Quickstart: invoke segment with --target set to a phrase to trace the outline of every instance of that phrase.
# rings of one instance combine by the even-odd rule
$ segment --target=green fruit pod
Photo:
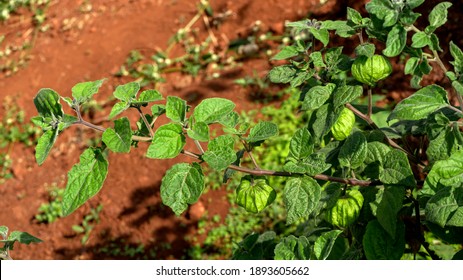
[[[360,214],[364,199],[362,193],[356,190],[351,190],[346,192],[345,196],[339,198],[333,208],[329,209],[326,214],[326,221],[334,226],[344,228],[352,224],[356,221]]]
[[[262,211],[265,207],[269,205],[274,201],[276,197],[276,193],[272,187],[268,185],[267,179],[254,179],[252,180],[250,176],[244,176],[241,180],[239,187],[236,190],[236,203],[243,208],[248,212],[254,213],[258,213]]]
[[[341,112],[338,118],[334,124],[331,128],[331,131],[335,139],[340,141],[346,139],[350,134],[354,126],[355,122],[355,115],[352,111],[347,108],[344,108]]]
[[[381,55],[373,55],[372,57],[362,56],[358,57],[354,62],[351,68],[352,76],[358,81],[362,83],[366,84],[370,86],[374,86],[376,82],[386,78],[392,73],[392,67],[388,59]]]

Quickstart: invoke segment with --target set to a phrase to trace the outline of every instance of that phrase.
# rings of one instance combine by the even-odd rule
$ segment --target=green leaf
[[[204,153],[202,157],[212,168],[220,171],[225,169],[231,164],[237,160],[237,157],[233,149],[234,141],[232,137],[228,135],[222,135],[212,140],[208,145],[208,150]]]
[[[313,179],[309,177],[297,177],[293,178],[290,178],[286,183],[284,190],[284,202],[286,207],[287,215],[287,224],[292,224],[298,221],[302,218],[308,219],[309,216],[313,211],[316,207],[321,196],[321,188],[317,182]]]
[[[130,82],[128,83],[123,85],[119,85],[116,89],[113,94],[116,98],[129,104],[130,104],[133,99],[135,99],[135,98],[137,94],[140,89],[140,84],[137,82]]]
[[[365,159],[365,163],[369,164],[372,163],[377,162],[383,165],[385,161],[386,157],[386,156],[391,150],[391,148],[383,143],[375,141],[367,143],[367,155]]]
[[[447,92],[441,87],[437,85],[430,85],[419,90],[415,93],[409,97],[401,101],[395,108],[387,120],[399,119],[397,120],[418,120],[426,118],[432,113],[442,108],[449,106],[449,102],[447,98]]]
[[[222,117],[218,122],[227,128],[235,128],[238,124],[240,120],[239,114],[233,111],[228,114]]]
[[[354,9],[347,7],[347,19],[355,24],[360,25],[362,21],[362,17],[360,13]]]
[[[131,105],[127,102],[123,101],[117,103],[113,106],[109,116],[110,120],[111,119],[118,115],[129,108],[130,106]]]
[[[403,223],[398,223],[395,238],[391,238],[387,232],[385,231],[377,220],[373,220],[368,223],[363,239],[363,246],[366,257],[369,260],[399,260],[402,256],[404,252],[405,246],[405,227]]]
[[[430,36],[430,42],[429,46],[432,51],[443,51],[441,47],[440,46],[439,39],[436,34],[432,33]]]
[[[298,71],[294,77],[290,82],[290,86],[294,88],[296,88],[303,84],[306,81],[312,77],[316,70],[310,69],[307,71]]]
[[[318,260],[326,260],[330,254],[337,238],[343,231],[339,230],[333,230],[331,231],[322,233],[316,240],[314,246],[314,251],[315,255]]]
[[[372,57],[375,53],[375,45],[370,43],[359,44],[355,49],[355,52],[357,57],[363,56]]]
[[[240,206],[244,208],[247,212],[254,213],[258,213],[260,212],[274,201],[276,197],[276,193],[274,189],[269,185],[266,179],[262,178],[253,178],[248,175],[243,177],[242,178],[239,186],[236,190],[236,203]]]
[[[457,186],[463,184],[463,151],[460,151],[453,154],[446,160],[437,161],[433,166],[431,170],[425,180],[423,188],[421,192],[425,194],[433,195],[442,188],[447,187]]]
[[[249,134],[247,138],[244,138],[247,142],[252,143],[263,141],[271,137],[279,135],[278,134],[278,126],[275,124],[271,122],[266,121],[262,121],[252,128],[251,129]]]
[[[16,231],[12,231],[8,238],[8,241],[14,241],[12,242],[18,241],[19,243],[28,245],[31,243],[38,243],[43,242],[41,239],[37,238],[26,232]]]
[[[407,6],[411,9],[414,9],[421,5],[426,1],[424,0],[407,0],[406,2]]]
[[[293,158],[297,160],[299,160],[309,156],[313,152],[314,144],[313,142],[310,134],[306,128],[302,128],[297,130],[290,141],[289,152],[289,153],[288,157]]]
[[[463,227],[463,183],[458,186],[454,186],[441,188],[432,198],[428,201],[425,208],[427,221],[437,224],[443,228],[447,226]]]
[[[47,157],[51,149],[56,141],[58,134],[58,129],[52,129],[54,130],[49,130],[44,133],[38,140],[36,147],[36,151],[35,155],[36,161],[41,166]]]
[[[363,165],[366,158],[367,152],[367,142],[365,137],[361,131],[357,131],[348,136],[340,150],[338,159],[341,166],[348,167],[354,169],[359,167]]]
[[[462,96],[463,96],[463,83],[462,83],[458,81],[454,81],[452,82],[452,86],[456,91],[456,92]]]
[[[136,101],[131,101],[132,105],[144,105],[148,103],[149,102],[153,102],[161,100],[164,100],[160,92],[156,90],[146,90],[141,93]]]
[[[447,159],[454,153],[458,151],[462,147],[462,143],[458,143],[458,136],[461,137],[461,133],[458,129],[454,129],[447,124],[443,130],[439,133],[437,137],[433,138],[430,137],[430,141],[427,149],[426,150],[426,155],[428,156],[428,160],[432,163],[438,160],[443,160]],[[437,129],[434,129],[433,133],[438,133]]]
[[[326,67],[326,65],[323,60],[322,53],[318,51],[314,51],[316,52],[312,52],[309,56],[312,60],[315,67]]]
[[[429,14],[428,18],[430,25],[435,28],[434,29],[439,27],[445,24],[447,20],[448,12],[447,10],[452,6],[452,3],[448,2],[443,2],[438,4],[437,4]]]
[[[235,152],[231,149],[227,148],[222,148],[224,149],[216,150],[208,150],[202,155],[202,159],[209,164],[210,167],[214,169],[220,171],[224,170],[231,164],[237,160]]]
[[[272,83],[289,83],[293,79],[296,74],[297,70],[294,66],[290,65],[283,65],[272,68],[268,75],[269,78]]]
[[[424,32],[416,32],[412,37],[412,45],[410,45],[414,48],[422,48],[428,45],[431,45],[431,40],[429,35]]]
[[[233,150],[235,141],[233,137],[229,135],[222,135],[213,139],[208,145],[208,149],[215,150],[219,150],[225,148],[229,148]]]
[[[158,128],[155,133],[153,140],[148,149],[146,155],[148,158],[165,159],[170,158],[174,158],[179,155],[186,143],[186,139],[183,133],[181,124],[169,123]]]
[[[382,20],[383,20],[383,27],[387,27],[391,26],[395,24],[397,20],[398,14],[397,10],[395,10],[390,1],[386,0],[373,0],[366,4],[366,9],[368,13],[376,15],[376,17]]]
[[[308,157],[302,160],[296,161],[290,158],[290,159],[283,167],[286,172],[290,172],[294,173],[305,174],[310,176],[314,176],[322,173],[330,168],[331,164],[325,162],[327,157],[323,154],[313,154]]]
[[[202,101],[195,109],[193,113],[194,118],[198,122],[203,122],[209,124],[217,122],[224,117],[230,114],[235,108],[235,104],[231,101],[227,99],[221,98],[209,98]]]
[[[376,193],[376,197],[375,201],[371,202],[370,205],[373,214],[377,219],[380,224],[383,228],[389,235],[393,239],[395,240],[397,223],[398,219],[397,215],[399,211],[402,207],[405,194],[405,188],[401,186],[385,186],[379,188],[378,192]]]
[[[126,153],[130,152],[131,145],[132,141],[132,131],[130,126],[130,122],[128,118],[125,117],[114,121],[114,128],[109,128],[104,131],[102,136],[102,140],[111,151],[116,152],[122,153]]]
[[[311,87],[305,95],[304,99],[302,103],[302,110],[314,110],[320,108],[330,97],[331,93],[333,90],[333,84],[329,84],[325,86],[317,86]]]
[[[398,150],[392,150],[386,154],[382,168],[380,171],[379,177],[380,181],[386,184],[394,185],[407,186],[413,187],[417,185],[413,175],[409,162],[405,153]]]
[[[204,142],[208,142],[210,140],[209,137],[209,126],[204,122],[196,122],[192,125],[191,129],[188,129],[187,132],[188,136],[193,139],[196,140]]]
[[[74,107],[73,100],[69,97],[60,97],[68,106],[72,108]]]
[[[280,52],[270,59],[273,60],[282,60],[290,58],[298,55],[299,53],[297,47],[293,46],[285,46]]]
[[[329,34],[328,30],[323,28],[319,29],[313,28],[315,27],[310,27],[309,29],[313,36],[318,40],[323,43],[323,44],[325,48],[329,42]]]
[[[154,118],[158,117],[165,113],[166,112],[166,108],[165,105],[156,104],[151,107],[151,111],[153,115]]]
[[[452,40],[450,43],[450,52],[455,61],[451,62],[451,64],[453,64],[457,73],[463,74],[463,52]]]
[[[402,11],[399,15],[399,19],[401,23],[405,26],[409,26],[414,24],[421,15],[421,14],[413,12],[413,11],[406,9],[407,10],[402,10]]]
[[[65,129],[76,123],[78,120],[78,118],[74,116],[66,114],[65,113],[63,117],[61,120],[58,125],[58,128],[60,132]]]
[[[2,238],[2,239],[6,240],[8,235],[8,231],[9,231],[8,227],[4,226],[0,226],[0,235]]]
[[[73,166],[73,167],[68,174],[68,181],[63,195],[62,208],[62,212],[64,216],[68,216],[70,214],[92,197],[100,191],[108,171],[108,162],[100,149],[96,148],[88,148],[81,154],[79,163]]]
[[[204,180],[204,176],[201,168],[198,163],[186,164],[188,163],[180,163],[174,165],[168,170],[163,178],[160,190],[162,202],[171,208],[177,216],[184,212],[188,208],[188,204],[192,204],[197,202],[205,187]]]
[[[274,251],[275,255],[275,260],[310,260],[311,250],[309,240],[304,236],[296,237],[291,235],[282,239],[276,246]]]
[[[326,103],[317,110],[315,116],[312,113],[312,118],[316,118],[315,119],[312,126],[314,139],[315,139],[316,143],[319,143],[320,139],[328,133],[335,122],[340,112],[335,112],[332,103]]]
[[[181,122],[181,123],[185,121],[186,113],[187,108],[186,101],[181,99],[181,98],[174,96],[169,96],[167,97],[166,108],[166,116],[170,119],[175,122]],[[201,121],[203,120],[199,120],[197,121]]]
[[[45,118],[49,117],[55,120],[64,115],[62,107],[59,101],[59,96],[56,92],[51,89],[41,89],[37,94],[34,99],[34,103],[36,108],[38,112],[41,117]]]
[[[407,31],[405,29],[402,25],[395,25],[392,29],[388,34],[386,44],[386,49],[383,50],[383,54],[388,57],[394,57],[400,54],[403,50],[406,44],[407,35]]]
[[[338,87],[337,87],[333,94],[334,98],[333,102],[335,107],[339,107],[345,105],[343,104],[349,103],[355,100],[360,97],[363,93],[363,89],[361,85],[353,86],[346,85]]]
[[[404,73],[405,74],[412,74],[414,73],[416,68],[419,66],[420,62],[420,58],[416,57],[410,57],[407,61],[405,66]]]
[[[79,105],[87,101],[92,98],[92,96],[98,92],[100,87],[101,87],[105,79],[101,79],[101,80],[85,82],[76,84],[72,89],[71,88],[73,98],[76,100]]]

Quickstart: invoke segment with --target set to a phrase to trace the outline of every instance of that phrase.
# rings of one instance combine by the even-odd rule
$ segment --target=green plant
[[[463,179],[463,136],[461,131],[463,112],[463,52],[454,43],[450,43],[453,71],[448,70],[439,56],[441,49],[435,30],[446,22],[449,2],[439,3],[428,15],[429,24],[423,31],[413,25],[420,15],[412,11],[425,0],[392,1],[374,0],[366,4],[367,18],[349,7],[345,21],[330,21],[304,20],[287,24],[297,33],[305,34],[279,52],[273,59],[288,59],[289,63],[272,68],[268,76],[271,82],[288,84],[300,90],[300,109],[305,111],[305,123],[287,137],[288,151],[285,162],[272,169],[263,169],[255,153],[264,142],[279,134],[278,124],[263,119],[253,126],[239,116],[232,101],[221,98],[207,98],[194,108],[178,97],[168,96],[165,101],[157,90],[144,90],[139,95],[140,83],[132,82],[118,86],[112,95],[120,101],[114,105],[110,114],[110,119],[131,108],[140,113],[140,126],[133,132],[127,117],[114,120],[114,127],[105,128],[89,123],[82,118],[79,108],[97,92],[103,81],[80,83],[72,88],[72,98],[62,96],[50,89],[41,89],[33,100],[40,115],[32,120],[45,130],[36,147],[36,161],[42,165],[60,132],[76,123],[102,132],[102,146],[87,148],[69,174],[63,202],[63,213],[68,216],[100,190],[108,171],[107,152],[130,152],[132,145],[142,146],[141,142],[149,142],[146,157],[158,159],[175,158],[181,154],[195,160],[191,163],[177,163],[167,171],[162,181],[160,193],[163,203],[179,215],[199,199],[205,188],[204,164],[223,173],[223,182],[240,173],[250,184],[236,190],[240,204],[252,212],[261,211],[261,206],[274,207],[268,186],[282,196],[287,226],[297,225],[298,229],[294,234],[284,230],[285,236],[279,236],[273,231],[248,235],[235,249],[233,258],[317,259],[401,259],[408,251],[415,257],[423,248],[426,258],[439,258],[425,239],[426,231],[451,244],[462,244]],[[388,117],[389,126],[380,129],[373,119],[373,91],[377,85],[385,82],[389,68],[382,65],[379,74],[365,80],[369,73],[358,73],[360,82],[351,76],[354,59],[343,53],[343,47],[329,47],[331,31],[344,38],[356,37],[359,41],[355,52],[357,57],[374,57],[377,45],[385,45],[382,54],[388,58],[406,56],[405,74],[412,74],[411,86],[420,89],[396,105]],[[358,117],[359,125],[342,141],[334,139],[331,129],[345,107]],[[439,85],[420,86],[423,77],[433,71],[430,62],[436,63],[451,82],[460,106],[450,102],[452,95]],[[65,114],[60,103],[61,99],[76,112],[77,117]],[[352,105],[363,95],[365,85],[367,102],[366,108]],[[274,185],[269,177],[283,177],[284,185]],[[263,189],[259,182],[256,188],[250,181],[269,178]],[[169,123],[157,126],[156,120],[162,115]],[[161,102],[151,106],[151,115],[142,111],[149,103]],[[197,151],[186,150],[188,140],[195,145]],[[354,201],[341,201],[352,193]],[[411,45],[407,45],[407,35],[412,32]],[[332,212],[341,208],[347,214]],[[365,71],[360,67],[354,71]],[[263,204],[261,197],[267,197]]]
[[[8,234],[9,229],[5,226],[0,226],[0,243],[4,243],[3,248],[0,248],[0,260],[12,260],[10,254],[10,250],[13,250],[15,242],[19,242],[19,243],[28,245],[31,243],[39,243],[43,241],[33,236],[26,232],[14,231]]]
[[[7,179],[11,178],[13,175],[11,171],[13,160],[10,156],[12,150],[15,143],[21,143],[27,146],[35,145],[40,132],[38,128],[29,123],[26,123],[24,117],[25,113],[16,103],[12,97],[7,96],[2,106],[5,113],[0,123],[0,183],[3,183]]]
[[[49,194],[49,199],[50,199],[49,203],[42,203],[38,210],[39,213],[34,218],[40,223],[51,223],[55,221],[62,216],[62,202],[64,191],[64,189],[60,189],[55,186],[50,189]]]
[[[72,226],[72,230],[78,234],[83,234],[82,238],[81,239],[81,244],[84,245],[86,244],[92,232],[94,225],[99,223],[100,221],[99,214],[103,208],[103,204],[99,204],[96,208],[91,208],[90,213],[84,216],[84,217],[81,224],[79,225],[74,225]]]

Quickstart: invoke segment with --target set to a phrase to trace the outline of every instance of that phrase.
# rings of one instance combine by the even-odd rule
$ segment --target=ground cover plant
[[[435,31],[447,21],[447,10],[453,5],[449,2],[441,2],[427,15],[428,25],[423,31],[413,25],[421,15],[412,11],[425,2],[421,0],[401,1],[373,0],[366,5],[367,17],[352,9],[347,10],[347,20],[339,21],[308,19],[287,24],[298,36],[291,45],[282,49],[273,59],[289,61],[272,69],[268,76],[271,82],[288,84],[299,91],[300,109],[305,112],[306,121],[288,137],[289,153],[280,168],[265,170],[254,154],[257,148],[279,133],[279,125],[270,121],[261,121],[252,126],[239,116],[232,101],[222,98],[207,98],[194,108],[177,96],[166,96],[155,90],[141,90],[138,81],[118,86],[112,95],[118,100],[109,114],[115,126],[106,128],[87,122],[81,116],[81,106],[90,100],[103,84],[103,80],[81,83],[72,87],[72,98],[60,95],[52,89],[41,89],[34,100],[39,115],[31,120],[45,131],[36,146],[36,160],[40,164],[44,163],[60,132],[73,125],[83,125],[102,133],[102,146],[87,148],[69,174],[62,207],[63,215],[69,215],[100,191],[108,172],[107,153],[129,153],[134,147],[147,149],[147,158],[162,159],[189,157],[188,162],[175,164],[164,176],[160,193],[163,203],[179,215],[198,200],[205,189],[203,164],[223,173],[223,183],[237,176],[240,182],[235,187],[235,202],[252,215],[262,211],[274,202],[278,195],[283,197],[287,225],[297,225],[299,234],[281,237],[270,231],[247,236],[232,255],[237,259],[265,258],[278,259],[400,259],[409,254],[414,258],[438,258],[429,241],[429,234],[455,246],[454,258],[461,258],[463,216],[462,120],[463,114],[463,53],[460,47],[451,42],[449,46],[453,69],[447,69],[439,56],[442,49]],[[405,61],[404,75],[412,75],[410,87],[416,91],[388,113],[386,126],[380,127],[374,120],[376,111],[373,105],[373,93],[387,82],[387,78],[394,70],[389,61],[397,57]],[[331,36],[358,37],[354,58],[343,54],[343,48],[333,43]],[[443,71],[451,86],[447,90],[436,84],[422,84],[422,78],[434,71]],[[119,117],[125,110],[136,110],[141,117],[134,131],[128,117]],[[270,184],[272,175],[286,178],[284,187]],[[61,102],[69,106],[76,115],[65,114]],[[367,105],[357,105],[364,95]]]

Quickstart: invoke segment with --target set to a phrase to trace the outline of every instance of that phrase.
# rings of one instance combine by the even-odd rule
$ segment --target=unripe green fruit
[[[340,141],[346,139],[350,134],[354,126],[355,122],[355,114],[350,110],[346,108],[344,108],[341,112],[338,118],[335,123],[331,128],[331,131],[335,139]]]
[[[356,221],[360,214],[364,199],[362,194],[356,190],[351,190],[347,192],[345,196],[339,198],[333,208],[329,209],[326,214],[326,221],[334,226],[341,227],[346,227],[353,224]]]
[[[351,71],[354,78],[360,82],[371,86],[375,85],[375,83],[389,76],[392,72],[392,67],[388,59],[381,55],[373,55],[372,57],[362,56],[358,57],[354,62],[351,68]]]
[[[253,213],[257,213],[263,210],[267,206],[271,204],[276,198],[276,193],[272,187],[268,185],[267,179],[255,179],[251,181],[251,176],[246,176],[241,179],[240,186],[236,190],[236,203],[247,211]]]

